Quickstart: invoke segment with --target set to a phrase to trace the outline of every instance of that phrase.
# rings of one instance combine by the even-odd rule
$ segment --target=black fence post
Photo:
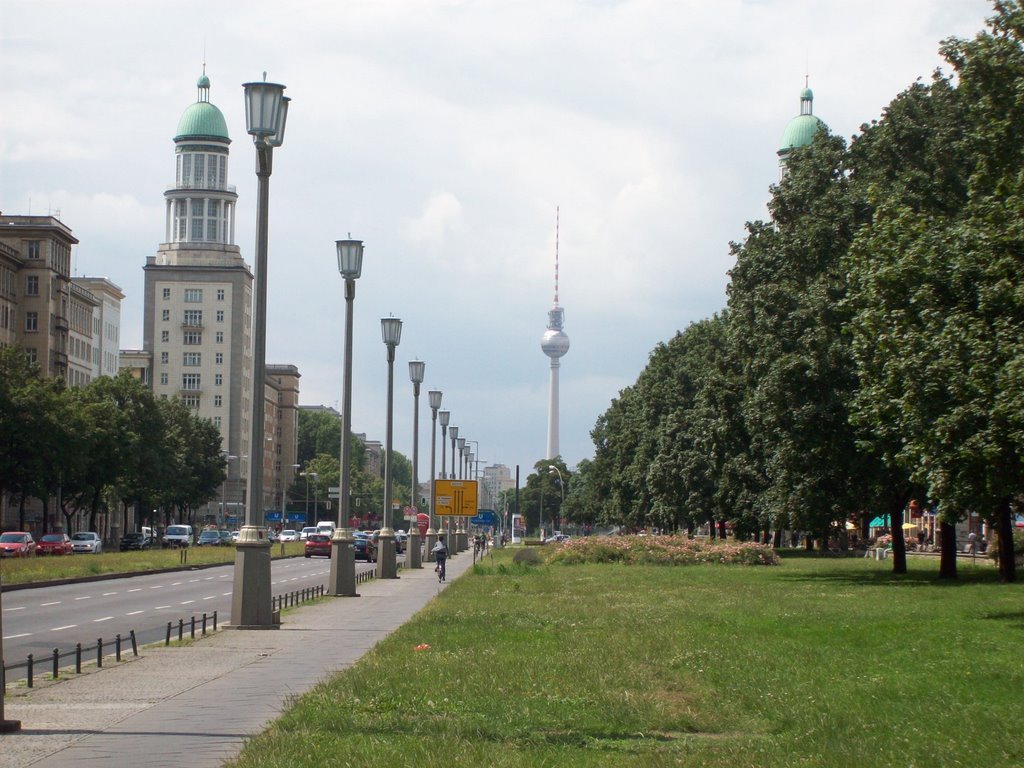
[[[202,624],[201,633],[204,637],[207,633],[207,614],[204,612],[202,615]]]
[[[216,633],[217,629],[217,615],[218,617],[217,611],[214,611],[213,616],[213,629]]]
[[[81,674],[82,662],[82,647],[80,642],[76,643],[75,656],[75,668],[76,674]]]
[[[169,621],[166,628],[166,633],[165,646],[169,646],[171,637],[172,627],[172,623]]]
[[[130,630],[130,638],[133,652],[133,656],[138,657],[138,652],[137,641],[134,629]]]
[[[27,687],[32,688],[34,683],[33,676],[34,671],[33,654],[29,653],[27,657]]]
[[[194,615],[192,615],[190,625],[190,638],[194,640],[195,639],[196,623],[196,619]]]
[[[115,639],[115,658],[117,662],[121,662],[121,636],[118,632]]]
[[[97,638],[97,667],[102,669],[103,661],[103,642],[102,638]]]
[[[52,677],[55,681],[59,676],[59,651],[58,647],[53,649],[52,666]]]
[[[180,643],[183,639],[183,633],[184,623],[183,619],[179,618],[178,627],[178,640]]]

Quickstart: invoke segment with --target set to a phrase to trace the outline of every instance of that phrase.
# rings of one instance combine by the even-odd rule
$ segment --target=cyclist
[[[435,569],[438,574],[439,582],[445,582],[446,573],[445,564],[447,556],[447,549],[442,538],[439,537],[431,551],[436,563]]]

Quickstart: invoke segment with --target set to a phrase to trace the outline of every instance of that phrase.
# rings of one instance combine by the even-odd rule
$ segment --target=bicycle
[[[446,578],[445,558],[438,558],[436,562],[435,571],[437,572],[438,576],[439,583],[445,582]]]

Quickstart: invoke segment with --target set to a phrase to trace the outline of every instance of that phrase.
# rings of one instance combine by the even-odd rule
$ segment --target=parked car
[[[146,550],[151,548],[152,544],[152,538],[143,531],[126,533],[120,542],[119,551],[140,550]]]
[[[240,537],[240,531],[236,530],[230,533],[231,542],[234,543],[239,541]]]
[[[396,530],[394,535],[395,539],[395,546],[396,554],[401,554],[405,553],[407,546],[408,534],[404,531],[400,530]]]
[[[163,547],[189,547],[193,542],[193,530],[191,525],[176,524],[168,526],[164,532],[163,543]]]
[[[279,536],[279,541],[284,542],[291,542],[299,540],[299,534],[296,530],[286,529],[281,532]]]
[[[67,534],[63,533],[52,533],[43,535],[37,544],[36,549],[36,555],[69,555],[73,553],[73,549],[71,541]]]
[[[354,548],[354,558],[364,560],[368,562],[376,562],[377,556],[377,548],[375,543],[370,537],[360,536],[355,536],[353,544]]]
[[[220,546],[222,542],[219,532],[216,530],[205,530],[200,533],[197,543],[197,546]]]
[[[34,555],[36,551],[36,544],[31,534],[27,532],[7,532],[0,535],[0,556],[5,557],[28,557]]]
[[[304,553],[306,558],[316,555],[330,557],[331,555],[331,537],[325,534],[312,534],[307,537],[304,547]]]
[[[300,540],[306,540],[310,534],[314,534],[318,532],[316,526],[308,526],[301,529],[299,536]]]
[[[234,535],[231,531],[225,530],[219,530],[218,533],[221,539],[222,545],[232,545],[235,540]]]
[[[78,532],[71,536],[72,545],[75,553],[84,553],[99,554],[102,550],[102,541],[96,532]]]

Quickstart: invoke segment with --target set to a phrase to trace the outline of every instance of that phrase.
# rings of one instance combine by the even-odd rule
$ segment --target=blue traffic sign
[[[493,526],[497,525],[497,518],[496,513],[492,510],[478,510],[477,515],[470,519],[471,524],[479,526]]]

